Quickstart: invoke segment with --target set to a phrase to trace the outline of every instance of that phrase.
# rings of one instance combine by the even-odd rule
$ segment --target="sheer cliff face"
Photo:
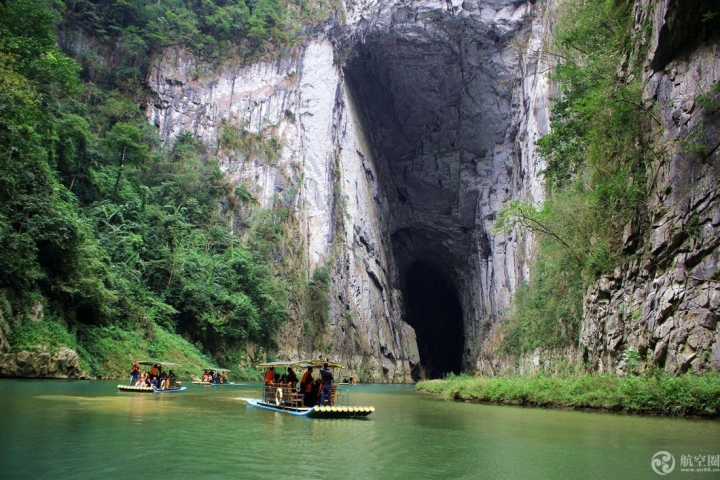
[[[534,141],[548,130],[547,105],[548,85],[541,53],[549,3],[500,0],[387,1],[347,0],[345,25],[330,25],[291,57],[247,66],[209,66],[183,51],[168,48],[157,61],[148,80],[158,99],[146,112],[166,143],[185,130],[201,138],[233,181],[244,184],[266,209],[280,202],[297,217],[296,241],[307,271],[326,265],[332,276],[330,324],[324,334],[322,351],[307,351],[301,342],[303,321],[299,314],[280,332],[278,357],[329,356],[347,364],[360,380],[401,382],[468,369],[489,373],[519,368],[495,355],[494,337],[503,311],[518,283],[525,279],[532,238],[491,236],[489,230],[501,203],[513,197],[540,204],[543,198],[538,172],[543,167],[534,154]],[[589,364],[602,371],[622,371],[622,352],[630,347],[671,372],[720,366],[720,285],[717,277],[720,218],[718,183],[720,112],[700,102],[720,79],[720,58],[717,47],[719,20],[707,16],[715,2],[698,0],[683,5],[667,0],[636,0],[637,25],[652,25],[645,67],[645,106],[655,114],[653,141],[661,154],[649,170],[647,212],[625,228],[625,250],[636,258],[590,287],[586,296],[580,346],[560,352],[541,352],[519,359],[520,371],[552,368],[553,359]],[[234,137],[254,142],[228,142]]]
[[[705,16],[718,6],[716,2],[700,0],[681,5],[676,2],[640,0],[635,4],[638,22],[652,25],[644,78],[645,82],[644,101],[647,108],[655,112],[654,123],[658,162],[651,166],[648,185],[647,217],[626,226],[625,251],[635,254],[636,258],[607,275],[589,289],[585,299],[584,316],[580,342],[586,360],[598,370],[611,372],[625,370],[621,354],[628,348],[635,348],[642,357],[671,372],[699,371],[711,368],[720,371],[720,285],[718,281],[720,237],[720,196],[718,189],[720,178],[720,114],[716,104],[718,97],[712,86],[720,81],[720,53],[718,46],[720,19]]]
[[[497,1],[347,2],[347,25],[330,28],[291,58],[237,68],[229,64],[214,69],[183,51],[168,49],[156,63],[148,81],[159,97],[147,113],[166,143],[185,130],[201,137],[233,181],[244,182],[266,208],[279,198],[292,208],[300,225],[297,239],[307,254],[307,270],[326,265],[332,274],[331,319],[325,340],[331,352],[305,352],[300,341],[302,318],[293,319],[280,335],[281,356],[329,355],[346,363],[364,380],[398,382],[475,368],[488,338],[517,283],[525,277],[528,239],[493,237],[488,232],[501,203],[512,197],[541,201],[532,144],[547,128],[547,81],[536,73],[543,19],[538,7],[525,2]],[[233,150],[220,138],[226,130],[273,136],[280,147],[277,158]]]

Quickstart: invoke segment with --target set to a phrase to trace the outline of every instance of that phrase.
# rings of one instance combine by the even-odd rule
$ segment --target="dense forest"
[[[83,369],[95,377],[124,375],[132,358],[168,356],[197,365],[210,362],[236,366],[241,363],[247,341],[272,350],[278,327],[287,320],[291,285],[273,273],[275,235],[283,228],[284,216],[254,208],[237,209],[239,204],[252,204],[252,197],[244,190],[228,185],[213,156],[189,133],[180,135],[172,145],[161,145],[155,129],[148,124],[143,105],[151,98],[143,83],[151,60],[163,47],[183,44],[208,60],[232,58],[242,62],[290,51],[317,20],[327,18],[332,4],[307,0],[197,0],[121,1],[99,0],[9,0],[0,2],[0,185],[0,340],[5,351],[72,348],[79,352]],[[239,214],[248,216],[240,222],[247,230],[234,232],[230,227]]]

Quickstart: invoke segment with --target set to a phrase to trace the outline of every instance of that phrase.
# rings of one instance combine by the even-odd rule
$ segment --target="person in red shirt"
[[[273,383],[275,375],[274,368],[275,367],[270,367],[268,371],[265,373],[264,382],[267,385]]]
[[[313,386],[314,380],[312,375],[313,369],[312,367],[308,367],[306,372],[303,375],[301,382],[301,391],[304,395],[303,402],[304,406],[313,406],[316,402],[316,398],[314,394]]]

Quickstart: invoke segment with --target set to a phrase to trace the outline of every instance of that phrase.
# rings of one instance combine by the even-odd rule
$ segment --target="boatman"
[[[333,375],[332,371],[328,368],[328,364],[326,361],[320,371],[322,382],[322,386],[319,405],[324,405],[327,398],[328,406],[332,406],[332,389]]]
[[[140,378],[141,375],[139,362],[135,362],[132,367],[131,372],[131,377],[130,384],[131,386],[135,386],[138,382]]]

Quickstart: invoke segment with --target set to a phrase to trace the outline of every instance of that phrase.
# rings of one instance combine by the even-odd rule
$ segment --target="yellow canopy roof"
[[[268,368],[273,367],[292,367],[296,368],[317,367],[322,367],[326,361],[322,360],[290,360],[286,361],[267,362],[257,365],[260,367]],[[329,368],[346,368],[341,364],[334,362],[327,361]]]

